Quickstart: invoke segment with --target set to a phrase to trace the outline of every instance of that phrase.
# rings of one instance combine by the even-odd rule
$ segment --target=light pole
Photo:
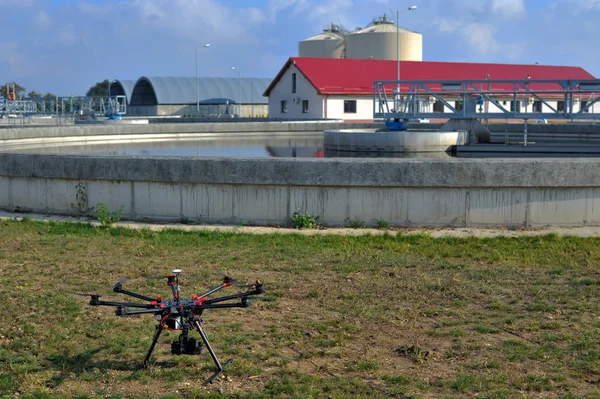
[[[241,69],[237,68],[238,74],[238,99],[237,97],[238,105],[238,117],[241,117],[241,73]],[[236,67],[234,66],[231,67],[232,70],[236,70]]]
[[[398,104],[396,107],[396,111],[398,111],[400,100],[400,47],[399,32],[400,34],[399,28],[400,30],[399,23],[399,16],[400,12],[396,9],[396,29],[397,33],[396,37],[397,41],[397,79],[398,83],[397,88]],[[403,12],[412,11],[416,10],[418,6],[414,5],[409,7]]]
[[[195,58],[195,71],[196,91],[196,112],[198,116],[199,112],[199,91],[198,70],[198,46],[196,46],[195,51],[196,49]],[[211,46],[210,45],[209,43],[203,45],[203,48],[207,48]]]

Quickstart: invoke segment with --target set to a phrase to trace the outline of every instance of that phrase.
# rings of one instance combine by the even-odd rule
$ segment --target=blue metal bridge
[[[408,81],[388,80],[375,81],[373,93],[373,114],[375,119],[398,120],[408,120],[417,118],[472,119],[504,119],[539,120],[556,119],[575,120],[579,119],[600,120],[600,80],[494,80],[486,79],[457,81],[437,80]]]

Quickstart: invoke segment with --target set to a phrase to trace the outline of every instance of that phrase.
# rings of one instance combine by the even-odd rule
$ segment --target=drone
[[[99,299],[101,295],[72,293],[81,296],[91,296],[90,306],[116,306],[116,316],[127,316],[143,314],[153,314],[158,323],[152,342],[142,365],[133,375],[146,368],[150,365],[150,357],[161,334],[165,330],[176,332],[181,332],[177,340],[171,343],[171,353],[175,355],[200,355],[204,343],[218,370],[206,381],[212,384],[232,362],[230,358],[223,366],[220,362],[209,342],[206,334],[202,328],[202,313],[208,309],[233,308],[244,308],[248,307],[253,296],[264,293],[263,284],[258,280],[252,284],[241,286],[248,289],[244,292],[209,299],[208,296],[224,288],[234,285],[238,285],[236,281],[227,274],[224,275],[222,283],[199,295],[194,294],[189,298],[181,298],[180,294],[181,288],[179,282],[180,269],[173,269],[172,274],[161,278],[166,278],[167,284],[171,289],[173,299],[154,298],[123,289],[123,284],[128,279],[123,279],[116,283],[113,288],[114,292],[140,299],[149,303],[121,302],[104,301]],[[202,341],[188,335],[194,329],[199,333]]]

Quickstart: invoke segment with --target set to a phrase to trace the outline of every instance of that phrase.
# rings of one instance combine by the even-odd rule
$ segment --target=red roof
[[[397,72],[397,61],[384,60],[319,58],[311,58],[291,57],[267,89],[263,95],[268,96],[283,74],[289,67],[293,63],[318,91],[322,95],[350,94],[359,95],[373,94],[373,82],[377,80],[396,80]],[[513,80],[526,79],[529,75],[531,80],[591,80],[596,78],[580,67],[566,66],[551,66],[535,64],[529,65],[444,62],[414,61],[401,61],[401,80],[484,80],[489,73],[490,80]],[[536,84],[532,89],[539,90],[552,90],[561,89],[556,84]],[[494,90],[502,89],[499,85],[493,85]],[[505,89],[512,90],[512,86]]]

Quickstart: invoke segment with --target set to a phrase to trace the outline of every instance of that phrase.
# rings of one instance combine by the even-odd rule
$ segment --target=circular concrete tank
[[[354,32],[346,36],[346,58],[386,60],[397,60],[398,39],[400,44],[400,60],[405,61],[422,61],[422,34],[398,27],[399,33],[397,36],[397,27],[391,22],[384,19],[366,28]]]
[[[466,132],[415,131],[390,131],[378,132],[374,130],[356,129],[346,129],[344,130],[326,130],[324,134],[324,148],[336,151],[361,152],[404,153],[435,152],[447,152],[451,150],[452,146],[463,143],[465,139]]]
[[[299,56],[302,57],[325,58],[342,58],[344,54],[344,48],[345,41],[344,37],[341,33],[333,31],[324,31],[324,32],[316,36],[303,40],[299,42]]]

